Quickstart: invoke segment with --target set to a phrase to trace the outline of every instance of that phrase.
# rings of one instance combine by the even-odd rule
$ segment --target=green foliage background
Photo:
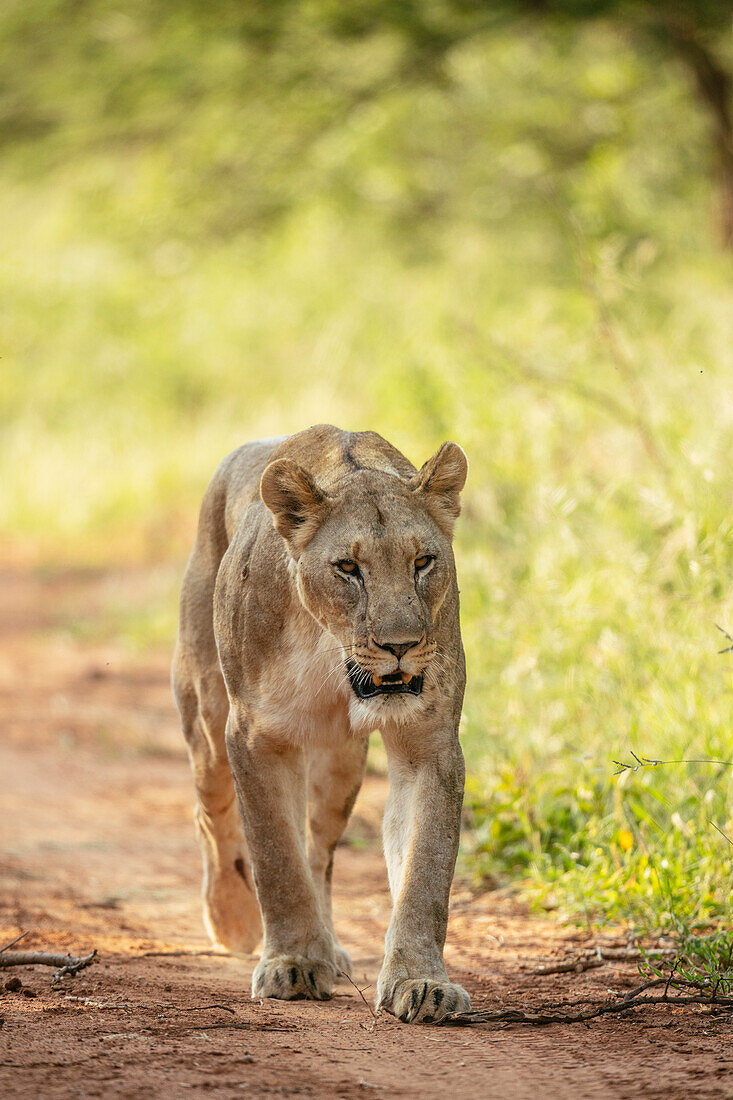
[[[547,23],[497,9],[460,34],[461,5],[427,5],[435,27],[456,31],[436,62],[428,33],[418,42],[398,18],[342,28],[330,3],[291,4],[10,0],[0,9],[0,316],[0,526],[12,556],[49,565],[171,560],[175,576],[189,546],[201,491],[220,458],[241,441],[325,421],[380,431],[419,463],[446,437],[462,442],[472,463],[458,545],[469,677],[463,737],[471,773],[465,863],[484,882],[520,882],[545,903],[662,925],[682,910],[702,920],[725,912],[730,891],[730,849],[708,820],[731,832],[730,769],[709,764],[646,769],[614,779],[612,759],[635,751],[659,758],[733,757],[731,676],[713,624],[730,625],[733,541],[731,260],[714,246],[707,124],[684,71],[650,40],[643,48],[612,20]],[[141,617],[110,614],[108,627],[142,645],[171,641],[175,617],[175,586],[153,592]]]

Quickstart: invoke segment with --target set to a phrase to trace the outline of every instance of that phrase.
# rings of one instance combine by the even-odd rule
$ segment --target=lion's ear
[[[260,483],[260,494],[265,504],[273,514],[275,527],[279,533],[288,543],[293,553],[297,555],[308,545],[324,519],[326,510],[325,497],[301,467],[286,458],[272,462],[264,471]]]
[[[460,493],[465,484],[468,471],[468,462],[464,450],[455,442],[445,442],[411,479],[410,484],[414,491],[422,495],[437,523],[448,536],[452,536],[454,524],[461,510]]]

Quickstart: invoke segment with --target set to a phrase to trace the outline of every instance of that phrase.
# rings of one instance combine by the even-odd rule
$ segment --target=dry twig
[[[54,981],[58,980],[67,975],[73,976],[80,970],[89,966],[97,957],[96,949],[90,954],[83,957],[77,957],[40,951],[36,952],[13,952],[9,954],[0,954],[0,968],[5,968],[13,966],[40,965],[55,966],[59,968],[54,976]]]
[[[0,949],[0,955],[4,952],[26,937],[29,933],[27,930],[19,935],[9,943]]]
[[[358,993],[364,1003],[372,1018],[372,1024],[365,1030],[373,1031],[379,1019],[379,1013],[375,1011],[366,999],[364,995],[364,991],[358,987],[351,977],[345,971],[341,971],[340,976],[346,979]],[[363,988],[368,988],[368,986]]]
[[[236,1016],[235,1010],[230,1007],[220,1004],[215,1004],[188,1006],[179,1006],[168,1003],[139,1003],[123,1001],[117,1002],[103,1002],[91,998],[66,994],[65,1000],[79,1003],[85,1006],[103,1010],[129,1010],[134,1009],[153,1012],[164,1011],[171,1011],[187,1013],[214,1009],[224,1011]]]
[[[617,770],[613,775],[617,775],[627,772],[636,772],[644,768],[652,768],[660,766],[683,764],[708,764],[733,767],[733,762],[710,758],[687,758],[672,760],[664,760],[640,756],[629,750],[636,763],[632,764],[613,759],[613,763],[617,765]]]

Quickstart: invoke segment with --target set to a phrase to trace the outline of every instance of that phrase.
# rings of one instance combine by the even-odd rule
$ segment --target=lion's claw
[[[451,1013],[470,1010],[470,998],[462,987],[446,981],[442,982],[426,979],[408,979],[399,983],[392,995],[391,1004],[383,1003],[383,1007],[405,1023],[430,1023],[439,1021]]]

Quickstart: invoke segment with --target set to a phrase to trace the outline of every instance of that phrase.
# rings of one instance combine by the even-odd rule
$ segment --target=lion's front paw
[[[436,1022],[453,1012],[461,1012],[470,1010],[470,998],[461,986],[445,981],[437,981],[430,979],[405,979],[392,990],[390,998],[380,1001],[380,1006],[390,1012],[404,1022],[415,1023],[429,1023]]]
[[[252,986],[252,994],[253,998],[299,999],[330,1000],[335,971],[334,965],[323,960],[314,960],[296,955],[281,955],[261,959],[254,971]]]

